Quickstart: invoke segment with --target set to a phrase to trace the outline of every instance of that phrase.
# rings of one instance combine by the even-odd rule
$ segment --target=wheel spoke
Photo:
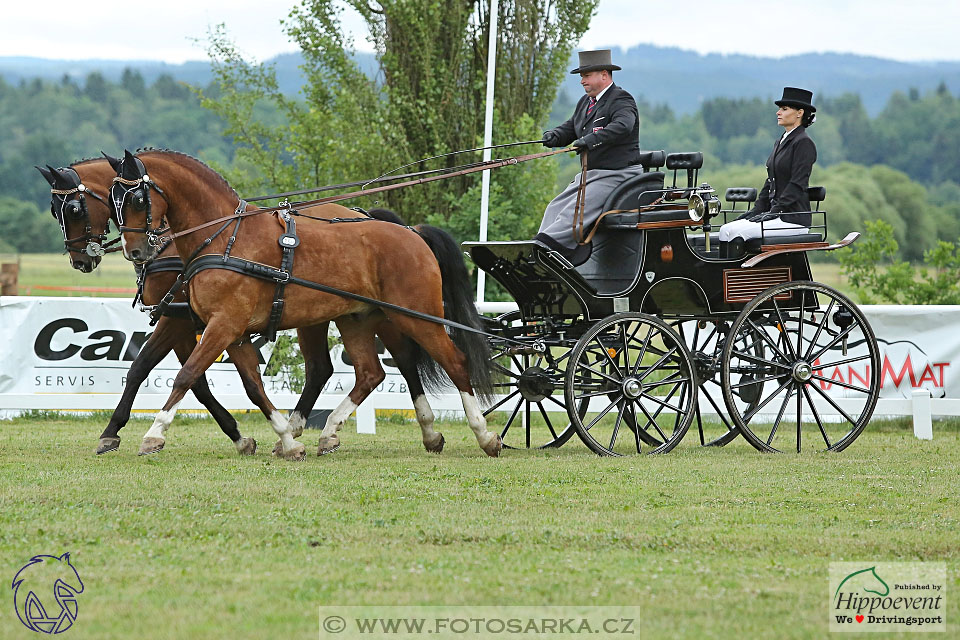
[[[618,410],[608,449],[613,452],[616,440],[623,417],[623,407],[626,402],[625,398],[617,404]]]
[[[816,380],[860,392],[865,393],[871,393],[871,389],[858,387],[853,385],[835,380],[830,380],[822,376],[813,375],[810,380]]]
[[[826,444],[828,449],[832,446],[826,433],[821,419],[807,388],[808,385],[803,385],[801,389],[813,414],[823,438]]]
[[[776,312],[782,334],[790,356],[790,360],[796,361],[797,359],[796,353],[794,352],[793,345],[789,340],[788,333],[788,325],[784,319],[780,308],[775,296],[771,299]]]
[[[515,390],[515,391],[511,393],[503,398],[498,402],[486,410],[483,414],[484,418],[485,417],[508,401],[515,396],[521,392],[519,390]]]
[[[758,384],[762,384],[771,381],[780,380],[785,374],[778,374],[755,379],[754,379],[729,385],[731,389],[737,389]]]
[[[763,329],[763,328],[757,325],[752,319],[748,318],[747,321],[755,333],[757,335],[771,348],[776,356],[778,356],[784,360],[791,360],[791,358],[778,347],[778,345],[773,342]]]
[[[788,365],[780,362],[769,360],[743,352],[733,350],[730,356],[736,356],[741,360],[753,363],[776,367],[786,370],[790,370],[792,368]]]
[[[789,390],[785,395],[777,416],[774,422],[769,436],[766,442],[770,446],[779,425],[783,417],[788,404],[789,403],[790,395]]]
[[[671,350],[663,355],[659,360],[649,367],[647,369],[639,378],[642,381],[645,377],[649,375],[654,371],[660,368],[660,366],[663,362],[677,351],[679,347],[674,346]]]
[[[601,377],[619,386],[621,381],[612,377],[601,371],[597,371],[590,366],[584,363],[578,363],[578,367],[585,369],[596,375]]]
[[[855,427],[857,425],[857,421],[852,418],[827,394],[816,385],[812,385],[812,388],[816,391],[827,401],[849,422]]]
[[[811,360],[810,353],[814,349],[821,334],[829,319],[830,313],[836,302],[836,300],[831,297],[830,302],[821,320],[818,324],[817,329],[811,341],[807,352],[804,356],[804,360]]]
[[[838,343],[845,337],[850,334],[855,327],[859,326],[859,323],[855,323],[846,328],[834,337],[831,342],[824,347],[814,356],[809,359],[813,362]]]
[[[860,361],[866,359],[870,358],[870,354],[863,354],[865,355],[858,356],[835,362],[825,363],[821,363],[815,370],[820,370],[831,367],[835,367]]]
[[[616,398],[593,419],[585,428],[588,432],[590,428],[591,428],[611,410],[623,397],[622,393]]]
[[[594,340],[599,347],[601,351],[612,368],[619,369],[619,367],[613,359],[610,354],[607,347],[602,344],[599,339],[599,335],[594,337]]]
[[[662,407],[651,416],[650,414],[644,406],[643,403],[638,401],[639,402],[634,403],[634,407],[639,406],[640,409],[644,414],[648,422],[644,429],[646,431],[648,426],[653,426],[662,439],[662,443],[668,440],[667,436],[663,433],[656,421],[656,417],[658,417]]]
[[[548,412],[544,408],[541,402],[536,402],[537,405],[542,416],[545,421],[546,425],[552,436],[553,440],[557,440],[559,437],[554,428],[551,421],[548,416]]]
[[[503,440],[512,424],[519,412],[521,405],[524,403],[522,398],[519,399],[510,416],[501,434],[501,440]]]
[[[792,382],[792,378],[789,378],[779,386],[777,390],[776,390],[751,411],[743,417],[745,422],[749,422],[751,418],[755,415],[778,394]]]
[[[796,437],[797,435],[796,447],[797,453],[801,453],[801,437],[802,415],[802,396],[798,388],[796,395],[797,395],[797,424]]]

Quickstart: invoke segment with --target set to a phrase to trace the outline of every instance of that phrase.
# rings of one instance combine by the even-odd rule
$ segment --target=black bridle
[[[58,172],[61,177],[72,179],[74,185],[67,189],[51,188],[51,213],[58,222],[63,235],[66,252],[85,254],[91,257],[102,257],[106,252],[118,249],[106,249],[110,244],[114,244],[117,240],[106,242],[110,228],[108,218],[106,228],[99,234],[93,234],[86,199],[87,194],[101,202],[104,206],[109,207],[106,200],[83,184],[77,172],[71,167],[65,167]],[[70,239],[67,234],[66,223],[67,216],[82,220],[85,226],[84,233],[80,236]],[[82,248],[76,247],[80,243],[85,243]]]
[[[152,229],[152,202],[150,194],[151,190],[155,191],[169,204],[169,200],[161,188],[150,179],[141,160],[133,156],[138,178],[124,178],[122,174],[127,167],[122,168],[119,175],[113,179],[113,183],[110,190],[110,196],[116,215],[119,231],[123,233],[128,232],[146,234],[149,245],[160,248],[162,241],[161,236],[170,230],[164,221],[160,228]],[[123,210],[128,196],[130,200],[130,205],[137,211],[146,213],[143,227],[129,227],[124,224]]]

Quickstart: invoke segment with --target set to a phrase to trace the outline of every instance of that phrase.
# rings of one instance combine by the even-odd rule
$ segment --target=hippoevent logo
[[[831,631],[851,631],[855,632],[876,631],[945,631],[946,563],[832,563],[830,567],[831,605],[829,611]]]
[[[14,602],[18,618],[24,626],[33,631],[46,634],[59,634],[70,628],[76,619],[78,612],[77,595],[83,592],[84,586],[77,571],[71,564],[69,551],[60,556],[38,555],[31,558],[29,562],[18,571],[13,580],[11,587],[14,592]]]

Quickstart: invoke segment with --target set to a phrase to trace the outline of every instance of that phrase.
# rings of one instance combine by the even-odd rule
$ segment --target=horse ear
[[[54,187],[62,189],[68,189],[73,186],[73,182],[70,177],[70,176],[60,169],[54,168],[47,165],[48,169],[51,170],[55,178]]]
[[[111,156],[107,154],[101,150],[101,154],[105,157],[110,165],[114,171],[119,171],[121,162],[121,160],[117,158]]]
[[[54,174],[47,168],[42,167],[38,166],[34,166],[43,176],[48,182],[52,186],[54,186],[55,182]]]
[[[132,180],[135,180],[141,177],[139,169],[137,165],[135,156],[130,151],[125,149],[125,155],[119,172],[121,177]]]

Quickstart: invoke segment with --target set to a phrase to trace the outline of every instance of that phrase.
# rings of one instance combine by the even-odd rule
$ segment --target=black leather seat
[[[632,285],[642,264],[643,232],[635,228],[640,214],[634,213],[610,214],[601,219],[592,241],[593,249],[590,258],[576,269],[583,279],[600,295],[612,295],[622,293]],[[651,203],[659,196],[663,186],[664,176],[663,172],[647,172],[629,179],[614,189],[604,203],[603,212],[618,209],[635,209]]]

